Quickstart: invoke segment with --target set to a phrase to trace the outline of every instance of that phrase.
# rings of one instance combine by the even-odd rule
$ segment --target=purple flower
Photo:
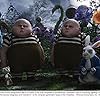
[[[46,29],[44,33],[46,39],[50,42],[54,42],[55,38],[54,35],[54,31],[51,29]]]
[[[96,42],[100,40],[100,34],[98,34],[95,38],[94,42]]]
[[[85,22],[89,22],[90,21],[93,14],[92,12],[93,12],[92,8],[90,7],[84,6],[86,5],[83,5],[79,6],[76,10],[75,15],[75,19],[79,21]]]
[[[37,27],[34,27],[33,29],[33,33],[35,33],[40,39],[41,40],[47,39],[50,43],[53,43],[55,40],[54,33],[53,29],[49,29],[46,27],[41,28]]]

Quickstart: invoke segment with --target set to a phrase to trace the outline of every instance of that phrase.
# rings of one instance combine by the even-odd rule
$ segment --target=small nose
[[[22,25],[19,27],[24,28],[24,26]]]

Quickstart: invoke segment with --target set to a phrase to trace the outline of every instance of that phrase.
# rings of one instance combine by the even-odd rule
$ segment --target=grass
[[[16,78],[12,78],[13,82],[14,83],[10,86],[5,85],[2,81],[0,84],[0,90],[44,90],[42,91],[47,90],[53,90],[51,91],[60,90],[72,91],[77,90],[98,90],[100,89],[99,85],[83,85],[78,82],[78,76],[71,77],[73,76],[66,74],[66,72],[63,73],[63,74],[56,71],[49,69],[51,70],[38,70],[33,76],[26,79],[27,80],[22,80],[22,78],[21,77],[17,78],[16,76]]]

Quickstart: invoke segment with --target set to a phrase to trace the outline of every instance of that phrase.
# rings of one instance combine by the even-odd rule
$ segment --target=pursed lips
[[[67,29],[65,32],[69,32]]]
[[[24,32],[24,30],[20,30],[20,32]]]

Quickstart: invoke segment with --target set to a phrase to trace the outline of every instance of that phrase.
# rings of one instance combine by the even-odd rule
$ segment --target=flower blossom
[[[84,5],[80,5],[76,10],[75,17],[75,19],[79,21],[86,22],[86,23],[90,21],[93,14],[92,12],[93,12],[92,8],[90,7],[88,7]]]
[[[93,15],[92,18],[93,22],[96,24],[100,24],[100,10],[96,10]]]

